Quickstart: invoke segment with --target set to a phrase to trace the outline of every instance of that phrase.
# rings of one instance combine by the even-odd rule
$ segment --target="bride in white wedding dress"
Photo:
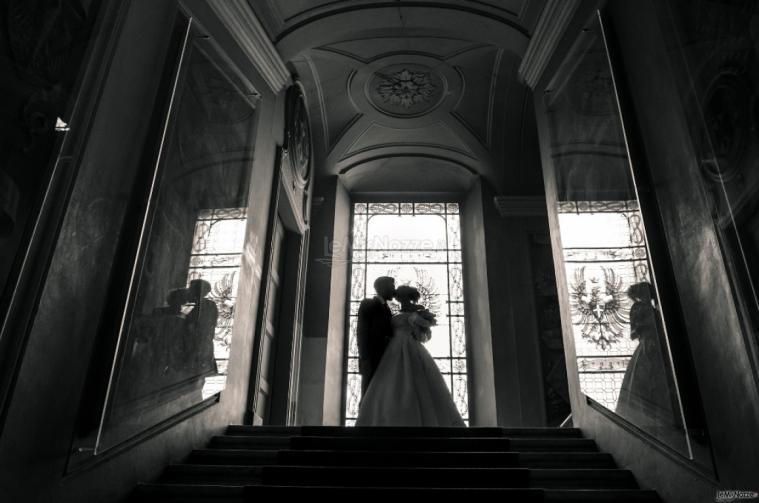
[[[442,375],[433,358],[421,342],[429,339],[431,323],[420,314],[422,307],[417,304],[419,293],[414,287],[402,286],[397,289],[396,298],[401,304],[401,311],[392,318],[393,335],[362,400],[355,426],[466,426],[457,409]]]

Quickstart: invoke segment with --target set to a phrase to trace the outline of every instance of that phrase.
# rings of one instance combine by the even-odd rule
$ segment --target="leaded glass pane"
[[[449,304],[450,308],[450,312],[451,316],[463,316],[464,314],[464,306],[463,302],[455,302],[451,301]]]
[[[441,214],[445,213],[445,205],[441,203],[416,203],[416,213],[421,214]]]
[[[452,369],[451,360],[447,358],[435,358],[435,362],[442,373],[447,374],[451,373]]]
[[[468,393],[467,380],[466,376],[456,375],[453,378],[453,397],[456,404],[463,417],[468,418]]]
[[[365,295],[365,277],[366,271],[365,264],[354,264],[352,268],[351,295],[351,299],[359,301],[363,299]]]
[[[346,410],[346,419],[349,418],[354,419],[357,417],[361,394],[361,375],[349,373],[347,376]]]
[[[447,252],[444,250],[439,251],[427,250],[376,250],[366,252],[366,262],[375,262],[396,263],[400,264],[409,263],[423,263],[427,262],[436,263],[447,263]]]
[[[356,216],[356,215],[365,214],[368,212],[366,203],[356,203],[354,206],[354,220]]]
[[[452,371],[455,372],[460,373],[464,373],[464,375],[467,371],[467,366],[466,359],[461,358],[457,358],[452,360],[453,367]]]
[[[459,207],[458,203],[448,203],[446,206],[446,210],[448,214],[458,214],[459,212]]]
[[[368,206],[369,210],[368,213],[373,214],[392,214],[399,213],[399,205],[395,203],[370,203]]]
[[[464,319],[461,317],[452,317],[450,322],[452,341],[452,350],[453,356],[462,357],[466,356],[466,346],[464,324]]]
[[[358,373],[359,371],[358,359],[356,358],[349,358],[348,361],[348,372],[351,373]]]
[[[357,332],[356,330],[357,326],[357,317],[351,316],[350,322],[349,337],[349,357],[358,357]]]
[[[453,301],[463,301],[463,285],[462,268],[460,264],[449,264],[449,281],[450,299]]]
[[[446,217],[448,234],[447,235],[448,239],[448,248],[455,250],[461,249],[460,228],[460,219],[458,215],[449,215]]]
[[[353,220],[353,235],[352,246],[353,250],[362,250],[366,248],[366,225],[369,218],[365,215],[354,215]]]

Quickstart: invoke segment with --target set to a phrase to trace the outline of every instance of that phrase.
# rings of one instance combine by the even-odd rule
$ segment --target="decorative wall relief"
[[[283,175],[288,196],[294,202],[293,207],[299,214],[295,216],[299,219],[302,228],[309,222],[310,187],[312,164],[312,136],[304,93],[302,87],[296,83],[287,91],[286,106],[286,119],[285,144],[283,148]]]

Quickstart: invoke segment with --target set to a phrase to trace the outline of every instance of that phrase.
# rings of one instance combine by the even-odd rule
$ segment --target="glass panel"
[[[579,58],[564,67],[569,69],[556,80],[561,82],[556,91],[545,96],[557,201],[555,213],[560,233],[562,249],[558,251],[563,258],[570,304],[571,316],[580,386],[588,397],[690,457],[691,453],[673,371],[665,327],[651,270],[645,233],[616,99],[613,79],[598,22],[579,39]]]
[[[166,146],[166,152],[157,168],[156,182],[138,261],[137,274],[130,289],[133,293],[132,304],[126,313],[97,449],[106,449],[220,392],[225,386],[247,216],[247,200],[254,122],[254,108],[237,86],[198,46],[188,48],[178,84]]]
[[[89,109],[95,106],[91,90],[100,83],[94,72],[82,79],[91,58],[98,58],[101,51],[88,49],[91,39],[100,48],[111,34],[100,30],[97,20],[101,18],[103,26],[109,26],[115,2],[72,1],[60,2],[15,1],[3,3],[0,10],[0,72],[2,83],[0,99],[0,268],[0,403],[4,404],[15,382],[16,366],[24,349],[26,329],[18,326],[27,315],[32,316],[34,285],[23,295],[15,294],[17,288],[25,289],[26,276],[36,276],[42,263],[23,259],[30,248],[40,254],[47,254],[57,231],[51,225],[61,215],[70,178],[76,173],[77,153],[80,135],[88,134]],[[43,205],[50,207],[52,211],[42,212]],[[77,94],[88,98],[77,100]],[[59,175],[53,179],[54,169]]]
[[[754,0],[738,0],[723,2],[668,0],[657,4],[675,81],[678,87],[697,158],[700,162],[699,171],[707,197],[711,199],[711,211],[733,284],[739,311],[742,315],[746,332],[752,334],[755,342],[759,344],[759,170],[756,166],[759,159],[759,136],[757,132],[759,85],[759,34],[757,27],[759,4]]]
[[[387,275],[396,278],[396,285],[409,284],[419,289],[421,297],[419,302],[437,314],[437,325],[431,328],[432,338],[425,345],[438,364],[450,390],[454,389],[453,375],[456,375],[457,405],[464,418],[468,421],[466,358],[466,341],[464,329],[459,217],[448,213],[458,212],[458,205],[454,203],[359,203],[354,205],[353,226],[354,245],[351,287],[350,333],[348,339],[349,358],[347,367],[345,425],[354,425],[360,399],[360,377],[353,361],[358,355],[355,331],[358,300],[372,295],[371,286],[374,278]],[[391,309],[398,311],[397,303],[391,301]],[[356,243],[357,235],[368,244]],[[458,358],[452,358],[454,347]],[[368,250],[357,254],[356,249]],[[455,317],[449,317],[449,308]],[[454,295],[456,302],[449,303]]]

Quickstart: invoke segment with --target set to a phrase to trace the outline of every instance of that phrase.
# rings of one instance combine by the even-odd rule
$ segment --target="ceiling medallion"
[[[441,77],[429,67],[419,64],[397,64],[377,70],[369,80],[366,92],[373,105],[380,111],[388,115],[399,117],[413,117],[425,114],[434,109],[440,102],[444,95],[445,84]]]
[[[400,71],[390,75],[384,75],[377,73],[377,76],[382,78],[377,89],[379,95],[381,96],[385,103],[389,102],[395,105],[399,105],[406,109],[411,108],[414,104],[422,102],[428,102],[435,91],[435,85],[430,82],[430,74],[426,72],[413,72],[404,68]]]

